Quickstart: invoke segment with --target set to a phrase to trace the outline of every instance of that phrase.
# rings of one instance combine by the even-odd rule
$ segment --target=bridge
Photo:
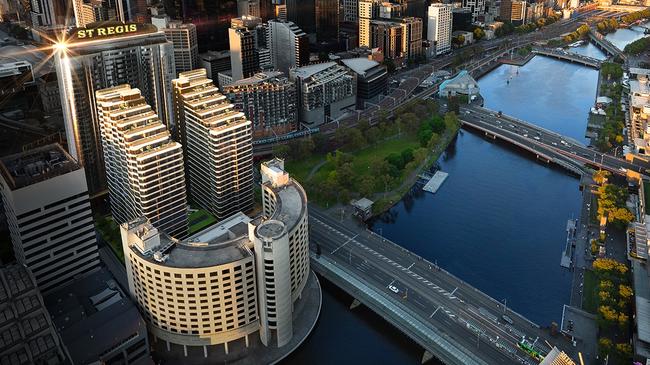
[[[602,61],[594,58],[560,50],[548,48],[535,47],[532,51],[533,53],[550,57],[574,63],[582,64],[582,65],[599,69],[601,65]]]
[[[424,360],[434,356],[446,364],[457,365],[537,364],[537,360],[519,346],[523,338],[542,356],[551,350],[546,342],[571,352],[571,344],[563,337],[551,337],[548,332],[484,293],[423,258],[347,219],[342,220],[328,215],[315,206],[309,205],[309,215],[311,268],[355,298],[352,308],[360,303],[368,307],[425,349]]]
[[[592,28],[589,29],[588,35],[591,41],[600,49],[610,56],[616,57],[617,56],[625,57],[624,53],[613,44],[609,41],[600,33]]]
[[[459,118],[463,127],[477,130],[494,139],[499,139],[535,154],[537,158],[546,162],[553,163],[570,170],[574,174],[584,170],[584,166],[590,166],[594,168],[607,170],[614,174],[626,176],[632,173],[638,173],[642,175],[646,175],[650,166],[647,162],[637,159],[630,161],[599,152],[587,147],[582,143],[571,138],[514,117],[501,114],[495,111],[480,106],[462,106]]]

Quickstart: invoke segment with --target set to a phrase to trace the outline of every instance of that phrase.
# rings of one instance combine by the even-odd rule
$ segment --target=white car
[[[390,290],[395,293],[399,293],[399,289],[393,285],[390,285],[388,286],[389,290]]]
[[[536,136],[532,138],[536,139],[534,140],[540,140],[540,137]]]

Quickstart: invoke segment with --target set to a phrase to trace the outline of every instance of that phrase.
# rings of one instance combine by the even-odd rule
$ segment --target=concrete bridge
[[[588,35],[591,41],[600,49],[610,56],[616,57],[617,56],[625,57],[624,53],[613,44],[609,41],[600,33],[592,28],[589,29]]]
[[[423,361],[435,357],[448,365],[536,364],[540,361],[518,346],[523,338],[533,344],[536,351],[543,357],[550,349],[546,342],[570,352],[573,348],[569,341],[562,336],[552,337],[548,332],[506,306],[439,267],[421,257],[349,220],[331,216],[310,204],[309,217],[311,252],[311,267],[318,273],[355,298],[351,308],[361,304],[365,305],[420,345],[425,350]]]
[[[548,48],[535,47],[532,51],[533,53],[550,57],[574,63],[582,64],[582,65],[599,69],[601,65],[602,61],[597,59],[569,52]]]

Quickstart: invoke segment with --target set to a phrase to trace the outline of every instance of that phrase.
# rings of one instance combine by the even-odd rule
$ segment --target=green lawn
[[[325,155],[320,154],[316,154],[308,158],[303,159],[296,161],[287,159],[285,162],[285,168],[290,174],[293,178],[302,183],[304,182],[309,174],[313,168],[315,166],[325,159]]]
[[[595,273],[590,270],[586,270],[584,275],[583,296],[583,301],[582,306],[585,311],[595,314],[597,313],[598,303],[598,279]]]
[[[213,224],[217,221],[215,217],[205,210],[199,209],[189,215],[189,229],[188,233],[193,234]]]
[[[119,259],[124,263],[124,255],[122,247],[120,228],[111,216],[105,216],[96,219],[96,226],[97,230],[104,241],[108,243]]]

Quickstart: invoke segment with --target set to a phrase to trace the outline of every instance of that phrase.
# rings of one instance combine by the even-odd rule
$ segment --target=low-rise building
[[[463,70],[455,77],[444,81],[439,88],[439,96],[441,97],[458,96],[463,95],[471,97],[479,94],[480,90],[478,83],[472,78],[466,70]]]
[[[217,79],[219,73],[226,71],[231,69],[230,50],[225,50],[223,51],[210,51],[203,53],[199,55],[200,62],[200,67],[207,69],[207,77],[214,80]]]
[[[386,93],[388,84],[387,85],[388,75],[386,67],[377,62],[363,57],[358,58],[344,59],[340,61],[353,73],[356,78],[356,83],[357,109],[365,109],[366,102],[378,101],[379,95]]]
[[[342,116],[347,108],[354,107],[356,103],[356,89],[354,76],[350,75],[346,68],[333,62],[324,63],[295,68],[290,71],[290,80],[296,83],[298,94],[299,120],[313,126],[328,122]]]

